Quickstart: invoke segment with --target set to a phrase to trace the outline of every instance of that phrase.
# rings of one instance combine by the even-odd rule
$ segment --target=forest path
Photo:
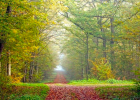
[[[67,82],[62,72],[58,72],[55,79],[54,78],[54,83],[48,84],[47,84],[50,88],[50,90],[48,96],[47,95],[46,100],[102,100],[104,99],[100,99],[98,95],[95,90],[95,86],[74,86],[66,84],[64,83],[68,83]],[[59,84],[54,84],[56,83],[61,83]]]
[[[57,72],[57,74],[55,78],[53,83],[68,83],[65,77],[64,76],[63,72],[62,71],[58,71],[60,72]]]
[[[101,99],[98,95],[95,90],[95,86],[73,86],[65,84],[62,84],[59,86],[55,84],[49,84],[47,85],[51,88],[50,89],[48,96],[47,95],[46,100],[104,100],[106,99]]]

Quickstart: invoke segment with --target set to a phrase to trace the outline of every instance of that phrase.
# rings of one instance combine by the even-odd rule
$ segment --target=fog
[[[63,67],[61,66],[61,62],[64,57],[64,54],[59,54],[59,65],[55,66],[57,67],[53,69],[56,71],[64,71]]]

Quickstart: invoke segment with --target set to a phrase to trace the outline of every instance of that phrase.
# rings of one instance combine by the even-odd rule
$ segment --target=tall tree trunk
[[[103,56],[106,60],[106,37],[105,36],[103,27],[102,22],[102,17],[100,17],[100,21],[99,19],[98,23],[100,26],[100,30],[103,35]]]
[[[115,63],[114,52],[113,48],[114,44],[114,40],[113,37],[115,32],[114,29],[113,21],[114,23],[114,18],[110,18],[111,28],[110,26],[111,30],[111,34],[110,47],[111,51],[110,52],[111,57],[110,58],[111,63],[111,67],[112,71],[114,66],[115,68]]]
[[[25,63],[24,73],[23,82],[27,82],[26,78],[27,74],[27,62],[25,62]]]
[[[4,47],[4,44],[6,40],[0,39],[0,57],[1,59],[1,54]],[[11,6],[8,5],[7,8],[6,13],[8,17],[11,12]],[[1,33],[4,35],[0,35],[1,36],[5,35],[3,34],[5,33]]]
[[[10,53],[10,49],[7,54],[8,63],[7,64],[7,76],[11,76],[11,60]]]
[[[33,74],[34,64],[33,60],[31,63],[30,61],[30,65],[29,76],[29,81],[32,82]]]
[[[134,42],[130,42],[131,46],[131,51],[136,51],[135,50],[134,46],[135,46]],[[135,60],[133,59],[135,59],[135,55],[134,52],[133,52],[131,56],[131,59]],[[136,66],[133,66],[133,70],[136,70]],[[136,78],[137,77],[134,73],[133,76],[133,78]],[[134,39],[131,40],[134,41]]]
[[[84,68],[82,66],[81,71],[81,79],[85,78],[84,77],[83,73],[84,75]]]
[[[4,45],[4,43],[1,39],[0,42],[0,57],[1,59],[1,55]]]
[[[107,55],[106,57],[106,38],[104,36],[103,43],[103,49],[104,47],[103,55],[106,60]]]
[[[139,58],[140,52],[140,36],[138,36],[138,43],[136,43],[136,53],[135,58],[136,56],[135,64],[136,62],[135,67],[136,65],[136,70],[139,68],[140,64],[139,60],[140,62],[140,56]]]
[[[99,45],[99,40],[97,36],[96,41],[97,49],[98,51]]]
[[[0,73],[2,73],[1,62],[0,63]]]
[[[38,64],[36,60],[34,63],[34,66],[35,68],[37,75],[39,70],[38,69]]]
[[[29,76],[29,81],[32,82],[33,80],[33,76],[35,65],[35,63],[34,58],[35,54],[36,53],[32,52],[32,58],[31,56],[32,61],[30,63]]]
[[[88,81],[89,68],[89,60],[88,62],[89,58],[89,47],[88,49],[89,45],[88,40],[89,36],[88,35],[90,34],[86,33],[86,56],[85,54],[86,62],[86,78]]]

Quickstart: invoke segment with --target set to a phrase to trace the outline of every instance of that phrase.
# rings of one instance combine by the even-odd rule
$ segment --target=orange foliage
[[[12,83],[20,83],[22,78],[23,78],[23,75],[19,74],[18,75],[14,74],[11,75]]]

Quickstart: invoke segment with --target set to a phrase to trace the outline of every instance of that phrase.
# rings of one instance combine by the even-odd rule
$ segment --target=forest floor
[[[129,87],[128,84],[93,84],[77,85],[65,84],[68,83],[65,78],[63,74],[64,73],[58,72],[56,77],[55,78],[53,83],[46,83],[50,88],[48,95],[46,98],[46,100],[112,100],[112,98],[114,98],[113,100],[121,100],[119,99],[123,98],[123,100],[127,100],[132,97],[132,98],[136,98],[135,93],[135,91],[131,91],[133,87],[130,83]],[[134,100],[140,100],[138,99],[131,99]],[[107,87],[110,86],[112,87]]]
[[[95,87],[93,86],[76,86],[66,85],[66,84],[58,86],[58,85],[53,84],[49,84],[50,90],[48,96],[47,95],[46,100],[104,100],[106,99],[101,99],[97,93],[96,94]]]
[[[68,83],[65,78],[63,74],[62,73],[58,73],[55,79],[54,78],[54,83],[47,84],[50,88],[50,90],[48,96],[47,95],[46,100],[104,100],[100,98],[99,97],[97,92],[96,94],[95,87],[96,86],[74,86],[66,84],[67,83]]]

